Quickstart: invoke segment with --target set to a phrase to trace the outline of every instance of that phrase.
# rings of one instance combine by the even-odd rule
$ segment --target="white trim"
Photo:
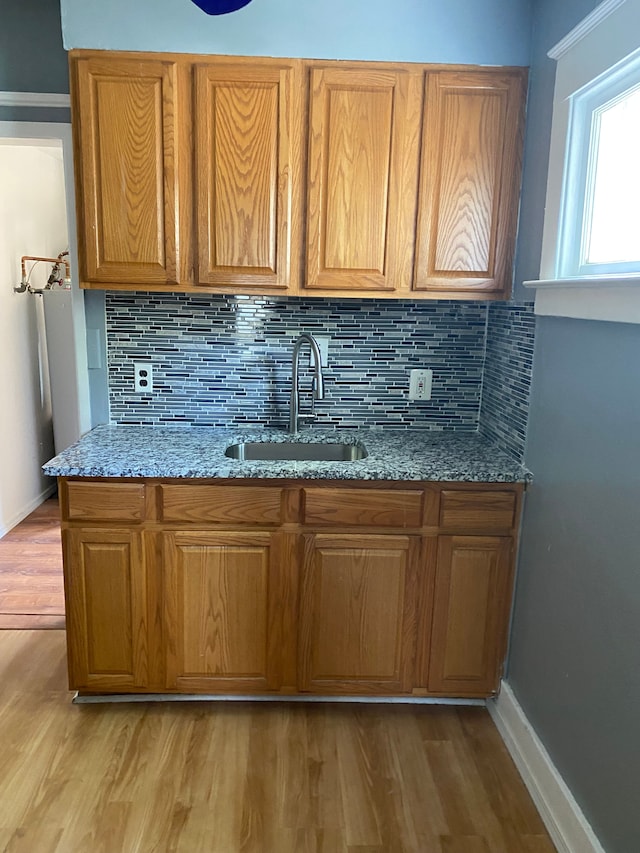
[[[66,94],[48,93],[14,92],[0,91],[0,106],[21,107],[31,107],[70,108],[70,95]]]
[[[604,0],[563,38],[553,47],[548,51],[547,56],[553,60],[557,60],[566,53],[576,44],[593,30],[620,6],[626,1],[624,0]]]
[[[620,287],[560,287],[555,288],[549,287],[536,290],[534,311],[536,315],[555,316],[587,320],[598,320],[634,324],[640,324],[640,288]]]
[[[556,288],[560,287],[571,288],[586,288],[614,287],[627,288],[640,287],[640,275],[633,275],[629,276],[600,276],[567,278],[536,280],[530,280],[522,282],[524,287],[534,289]]]
[[[524,782],[559,853],[606,853],[579,806],[525,715],[508,684],[503,681],[500,693],[496,699],[487,701],[487,708]]]
[[[45,489],[25,506],[22,507],[7,523],[6,527],[0,525],[0,538],[3,537],[28,516],[56,491],[56,486],[55,482]]]
[[[555,316],[579,319],[640,324],[640,274],[630,276],[598,276],[583,278],[532,280],[523,282],[524,288],[535,289],[535,314],[539,316]]]

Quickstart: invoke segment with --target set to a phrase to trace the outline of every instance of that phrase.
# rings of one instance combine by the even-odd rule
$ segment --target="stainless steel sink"
[[[225,449],[225,456],[241,461],[250,460],[273,461],[277,460],[288,461],[318,461],[351,462],[366,458],[368,454],[364,446],[344,443],[334,443],[272,442],[245,442],[231,445]]]

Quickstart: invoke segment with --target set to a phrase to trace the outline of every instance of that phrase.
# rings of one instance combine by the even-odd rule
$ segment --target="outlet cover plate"
[[[431,399],[433,370],[429,369],[411,369],[410,376],[409,399],[415,401],[426,401]]]
[[[136,362],[134,365],[134,387],[135,393],[142,393],[149,394],[153,392],[153,364],[146,362]]]

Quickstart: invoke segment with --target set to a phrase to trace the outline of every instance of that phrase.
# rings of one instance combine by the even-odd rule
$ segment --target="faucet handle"
[[[322,373],[322,369],[320,364],[318,364],[317,371],[312,380],[312,400],[320,400],[324,399],[324,379]]]

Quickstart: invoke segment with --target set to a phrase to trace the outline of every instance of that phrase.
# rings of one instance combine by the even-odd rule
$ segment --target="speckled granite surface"
[[[427,431],[317,430],[306,429],[296,435],[295,441],[308,442],[326,441],[363,444],[368,452],[367,458],[352,462],[238,461],[225,457],[224,452],[229,445],[242,441],[288,441],[292,438],[286,431],[271,429],[217,429],[186,427],[112,426],[99,426],[42,467],[44,473],[51,476],[197,478],[270,478],[360,480],[500,482],[528,482],[531,478],[530,472],[476,433],[447,433]]]

